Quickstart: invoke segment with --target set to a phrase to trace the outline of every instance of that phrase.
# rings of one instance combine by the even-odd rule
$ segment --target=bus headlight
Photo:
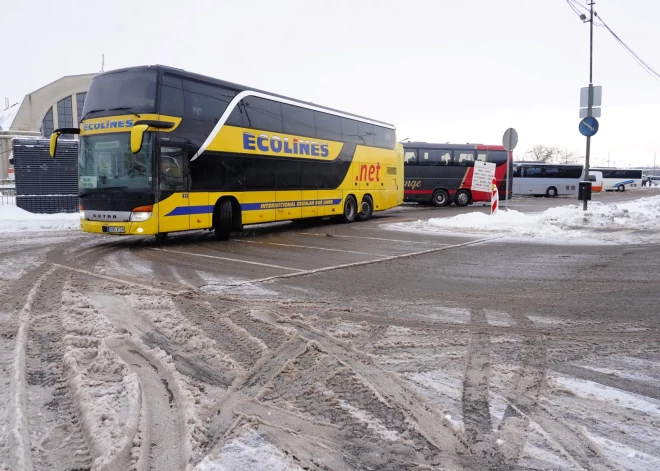
[[[153,208],[150,204],[149,206],[143,206],[135,208],[131,213],[130,218],[130,222],[142,222],[147,220],[151,217]]]

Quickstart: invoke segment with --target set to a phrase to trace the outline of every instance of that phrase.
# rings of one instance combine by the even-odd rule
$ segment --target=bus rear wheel
[[[624,185],[620,185],[617,187],[617,191],[622,192],[626,191],[625,190],[625,186]]]
[[[470,193],[466,190],[458,190],[455,196],[454,201],[455,205],[459,207],[463,207],[467,206],[470,202],[471,198],[470,197]]]
[[[365,221],[369,220],[372,216],[373,212],[373,200],[369,195],[365,195],[362,200],[361,205],[361,211],[357,215],[357,221]]]
[[[556,197],[558,192],[557,193],[557,189],[554,187],[549,187],[546,191],[546,197]]]
[[[442,189],[438,189],[433,193],[431,202],[434,206],[439,207],[445,206],[449,204],[449,196],[446,190]]]
[[[344,204],[344,210],[342,215],[341,220],[346,223],[350,223],[355,221],[357,216],[357,205],[355,197],[350,195],[346,197]]]
[[[224,199],[216,204],[213,215],[213,224],[215,231],[215,238],[218,240],[228,240],[230,236],[232,225],[232,205],[230,199]]]

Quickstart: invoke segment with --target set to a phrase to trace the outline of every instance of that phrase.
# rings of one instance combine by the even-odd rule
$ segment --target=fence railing
[[[15,205],[16,203],[15,199],[16,195],[16,191],[14,183],[12,180],[0,180],[0,205]]]

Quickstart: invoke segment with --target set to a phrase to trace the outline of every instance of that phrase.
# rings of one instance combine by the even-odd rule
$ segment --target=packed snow
[[[493,215],[476,212],[445,218],[433,218],[426,221],[403,222],[383,225],[383,229],[421,233],[456,234],[473,236],[490,235],[498,235],[522,241],[588,244],[601,243],[644,243],[660,241],[660,195],[622,203],[607,203],[591,202],[587,211],[583,211],[581,206],[574,205],[551,208],[543,212],[525,213],[513,210],[505,211],[501,210]]]
[[[263,435],[252,429],[248,429],[242,434],[235,438],[230,439],[222,448],[218,457],[214,459],[207,457],[195,467],[195,471],[236,471],[240,470],[261,471],[301,471],[301,468],[289,462],[283,453],[268,442]]]
[[[20,232],[31,231],[54,230],[65,230],[78,229],[80,226],[80,218],[78,213],[39,214],[35,214],[24,210],[13,205],[0,205],[0,232]]]

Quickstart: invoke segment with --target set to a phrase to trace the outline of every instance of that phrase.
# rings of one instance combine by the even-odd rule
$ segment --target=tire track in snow
[[[486,333],[472,333],[470,338],[463,377],[463,392],[462,396],[463,418],[467,443],[473,455],[464,457],[464,464],[477,469],[501,470],[508,469],[504,462],[504,457],[498,448],[496,438],[493,432],[491,421],[489,398],[489,386],[491,370],[491,355],[490,336]],[[488,323],[484,310],[479,308],[470,309],[471,324],[483,325]]]
[[[387,372],[374,364],[371,358],[347,344],[331,337],[324,333],[301,321],[291,319],[286,322],[297,329],[299,334],[310,340],[318,343],[324,350],[338,358],[358,374],[381,399],[385,403],[407,414],[413,418],[419,432],[429,443],[439,450],[440,461],[435,465],[452,469],[460,469],[458,462],[458,452],[464,452],[465,442],[461,432],[455,428],[445,417],[444,413],[411,388],[408,383],[398,377]]]
[[[527,441],[527,430],[529,426],[528,415],[534,412],[538,405],[547,372],[547,346],[546,341],[543,337],[539,336],[535,338],[528,337],[523,339],[520,355],[522,359],[522,366],[516,371],[512,382],[512,386],[507,392],[505,398],[507,405],[500,426],[500,436],[504,443],[502,450],[509,465],[515,465],[519,460]],[[509,312],[511,317],[517,325],[527,328],[531,328],[535,325],[528,317],[521,313]],[[525,408],[526,415],[519,414],[517,409],[511,404],[518,404],[521,408],[523,403],[527,404]]]
[[[51,302],[61,296],[64,279],[51,276],[57,269],[51,268],[33,285],[25,305],[20,314],[20,325],[16,341],[16,351],[14,360],[12,389],[14,403],[12,407],[10,447],[14,453],[14,469],[37,470],[63,470],[74,468],[85,469],[91,466],[91,458],[85,442],[79,420],[73,405],[63,372],[62,358],[64,353],[64,346],[62,342],[62,331],[58,315],[59,303]]]
[[[137,376],[139,380],[142,392],[141,442],[142,452],[141,456],[143,469],[158,471],[174,470],[182,470],[186,468],[187,460],[183,453],[186,448],[184,443],[186,439],[183,425],[174,400],[174,395],[166,377],[159,370],[158,365],[154,364],[145,354],[136,349],[136,346],[122,339],[107,339],[106,343],[108,347],[123,359]]]

